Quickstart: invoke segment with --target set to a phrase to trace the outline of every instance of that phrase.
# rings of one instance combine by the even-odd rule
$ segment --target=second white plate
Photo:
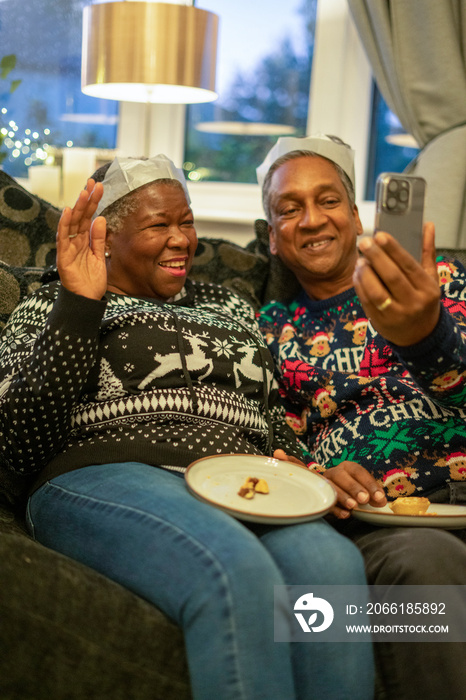
[[[352,511],[354,517],[373,524],[385,527],[396,527],[400,526],[419,527],[429,527],[447,529],[460,529],[466,527],[466,506],[458,505],[442,504],[432,503],[429,507],[426,515],[399,515],[392,512],[388,505],[379,508],[368,505],[362,505]]]

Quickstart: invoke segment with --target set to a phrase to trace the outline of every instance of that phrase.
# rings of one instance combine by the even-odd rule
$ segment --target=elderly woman
[[[181,475],[194,459],[221,453],[265,454],[298,460],[303,456],[285,422],[272,379],[273,366],[248,304],[226,289],[213,285],[191,283],[187,278],[196,248],[196,234],[184,177],[164,155],[146,160],[116,159],[108,169],[102,184],[90,179],[73,209],[64,209],[57,233],[57,261],[60,281],[42,287],[15,311],[6,329],[1,355],[3,394],[0,405],[3,462],[21,473],[35,474],[26,513],[30,529],[37,540],[96,569],[164,610],[184,631],[194,699],[203,700],[272,700],[372,698],[372,652],[368,644],[294,644],[273,642],[274,586],[289,584],[365,584],[362,561],[355,547],[323,521],[282,526],[244,525],[227,514],[190,496]]]

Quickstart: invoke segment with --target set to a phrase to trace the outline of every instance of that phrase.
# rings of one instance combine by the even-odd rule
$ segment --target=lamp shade
[[[118,1],[101,3],[85,7],[83,11],[82,92],[92,96],[123,101],[169,103],[200,103],[216,100],[215,83],[218,26],[218,16],[211,12],[190,6],[155,2]]]

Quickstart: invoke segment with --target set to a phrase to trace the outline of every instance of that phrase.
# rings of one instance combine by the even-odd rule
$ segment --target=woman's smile
[[[158,265],[166,270],[168,274],[173,275],[177,277],[182,277],[187,274],[186,263],[188,258],[186,256],[182,258],[176,258],[169,260],[159,262]]]

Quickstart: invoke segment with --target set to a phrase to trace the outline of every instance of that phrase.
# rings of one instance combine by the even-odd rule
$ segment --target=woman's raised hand
[[[64,287],[79,295],[98,300],[102,298],[107,288],[107,275],[105,257],[106,222],[104,217],[98,217],[92,222],[92,218],[103,193],[103,183],[95,183],[94,179],[89,179],[85,189],[80,194],[73,208],[65,207],[63,211],[58,225],[57,236],[57,266],[61,281]]]

